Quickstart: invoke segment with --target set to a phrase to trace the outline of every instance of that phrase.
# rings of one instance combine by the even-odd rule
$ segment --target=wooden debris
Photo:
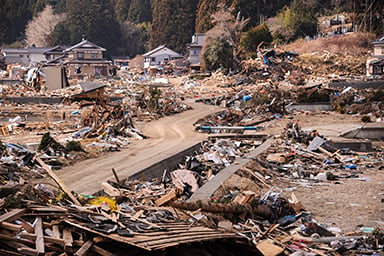
[[[43,228],[42,221],[41,217],[37,217],[36,220],[35,226],[36,244],[36,249],[40,255],[41,252],[42,254],[45,253],[44,239],[43,234]]]
[[[263,240],[256,245],[257,249],[265,256],[276,256],[282,253],[283,253],[284,249],[274,244],[267,240]]]
[[[161,206],[165,204],[178,198],[178,193],[176,188],[174,188],[167,194],[161,197],[155,201],[156,206]]]
[[[52,179],[58,184],[63,191],[67,194],[74,204],[81,206],[81,204],[76,197],[73,196],[72,192],[68,189],[64,183],[62,183],[58,176],[52,171],[50,167],[45,164],[40,158],[41,157],[36,156],[35,159],[47,172]]]
[[[91,239],[87,240],[80,248],[80,249],[75,252],[74,256],[82,256],[87,255],[88,251],[90,250],[93,245],[93,240]]]

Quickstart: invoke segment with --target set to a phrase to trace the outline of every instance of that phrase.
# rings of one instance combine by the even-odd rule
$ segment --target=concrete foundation
[[[329,102],[325,102],[323,103],[294,103],[286,107],[286,109],[290,110],[307,111],[331,111],[332,109],[332,107],[330,103]]]
[[[337,138],[333,138],[330,140],[330,144],[334,147],[338,149],[343,149],[348,148],[354,151],[361,152],[369,152],[373,151],[372,142],[368,140],[358,139],[353,139]]]
[[[361,139],[365,139],[380,140],[384,139],[384,123],[369,123],[360,127],[342,134],[342,137],[348,138]]]

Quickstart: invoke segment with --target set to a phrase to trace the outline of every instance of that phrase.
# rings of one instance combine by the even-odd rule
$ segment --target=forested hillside
[[[133,57],[159,45],[164,44],[181,53],[185,53],[185,44],[191,41],[191,36],[195,33],[206,33],[218,26],[218,22],[229,24],[228,19],[236,20],[241,18],[244,22],[240,32],[248,39],[242,39],[244,49],[253,48],[252,44],[247,46],[248,42],[260,41],[259,37],[271,32],[271,40],[278,42],[288,42],[304,36],[312,36],[318,32],[318,17],[322,15],[330,15],[341,12],[348,13],[348,20],[353,26],[354,31],[369,32],[379,35],[383,33],[383,20],[384,0],[348,0],[271,0],[267,1],[261,0],[105,0],[0,0],[0,45],[18,47],[34,44],[38,46],[70,45],[78,42],[84,37],[106,48],[110,55],[123,55]],[[258,26],[264,24],[270,17],[276,17],[275,23],[271,26],[262,30]],[[216,15],[220,10],[231,14],[226,21]],[[47,26],[44,22],[49,22],[52,26]],[[230,42],[231,47],[238,47]]]

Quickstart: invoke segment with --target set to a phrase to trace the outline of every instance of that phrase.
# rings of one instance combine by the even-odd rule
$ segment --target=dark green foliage
[[[273,41],[272,35],[265,23],[261,25],[253,28],[246,32],[243,36],[241,40],[241,45],[248,55],[252,56],[256,56],[257,53],[257,49],[258,45],[262,42],[267,42],[265,43],[272,42],[272,39]]]
[[[51,136],[49,132],[48,132],[44,134],[38,147],[38,151],[42,152],[46,152],[49,148],[51,148],[56,151],[60,151],[62,152],[64,151],[64,147],[59,143],[52,137]]]
[[[65,20],[64,22],[61,22],[56,25],[54,30],[51,34],[50,37],[51,45],[68,45],[71,40],[70,36],[70,32],[67,27],[66,24]]]
[[[318,21],[316,15],[314,11],[314,6],[300,0],[294,0],[291,6],[283,9],[278,15],[278,19],[280,20],[281,26],[277,31],[275,31],[274,37],[285,42],[288,42],[299,38],[303,38],[306,36],[315,36],[317,33],[318,25]]]
[[[117,19],[120,24],[124,23],[127,20],[129,8],[131,3],[131,0],[117,0],[114,7]]]
[[[268,1],[260,0],[235,0],[231,3],[235,13],[241,12],[241,15],[246,18],[249,18],[250,20],[248,27],[249,28],[259,25],[264,22],[265,19],[276,15],[278,10],[285,6],[285,5],[289,4],[290,0],[279,1],[273,0]]]
[[[362,116],[361,121],[365,123],[369,123],[372,122],[370,116]]]
[[[383,101],[384,97],[384,90],[380,90],[373,92],[366,98],[368,98],[367,100],[368,102],[377,101]]]
[[[67,18],[65,24],[64,24],[69,33],[69,37],[70,41],[65,44],[70,45],[75,44],[81,41],[83,37],[107,49],[109,54],[115,54],[120,41],[121,35],[113,7],[110,1],[88,0],[67,0]],[[55,35],[62,39],[65,36],[59,33]],[[60,31],[65,32],[65,29]]]
[[[139,54],[144,53],[147,49],[145,48],[147,43],[149,39],[149,25],[144,23],[136,25],[130,22],[126,22],[121,25],[122,38],[122,42],[118,51],[122,56],[128,56],[132,58]]]
[[[82,144],[78,141],[68,141],[66,144],[65,149],[66,153],[73,152],[85,152],[81,145]]]
[[[190,42],[195,30],[194,26],[195,22],[197,5],[197,0],[154,0],[153,19],[150,43],[150,47],[154,48],[160,45],[165,45],[175,51],[180,53],[184,53],[186,43]]]
[[[196,21],[196,33],[204,33],[211,29],[213,25],[211,21],[211,15],[217,11],[217,7],[220,1],[221,0],[213,0],[209,1],[205,0],[200,0],[198,4],[198,7]]]
[[[150,87],[149,90],[149,96],[150,96],[148,104],[148,108],[151,110],[155,110],[157,109],[159,104],[159,100],[161,96],[162,92],[159,88],[155,87]]]
[[[207,70],[216,70],[220,68],[227,70],[231,68],[232,66],[233,53],[232,48],[227,37],[223,36],[213,37],[212,38],[208,37],[205,44],[203,48],[203,53],[202,58],[203,64],[203,68]]]
[[[151,22],[152,20],[151,0],[131,0],[131,2],[129,8],[127,20],[130,22],[137,24],[147,22]]]
[[[25,27],[29,19],[31,19],[33,14],[34,7],[35,1],[31,0],[0,0],[0,44],[9,44],[23,38]]]

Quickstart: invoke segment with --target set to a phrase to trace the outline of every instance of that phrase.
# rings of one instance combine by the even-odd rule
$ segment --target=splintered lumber
[[[0,223],[5,222],[12,222],[12,221],[17,219],[18,218],[23,214],[25,213],[26,209],[24,208],[22,209],[15,209],[11,211],[0,216]]]
[[[58,225],[54,225],[52,226],[53,236],[55,238],[60,239],[60,232],[59,227]]]
[[[217,213],[227,213],[238,214],[245,213],[249,212],[261,217],[268,219],[272,216],[272,213],[268,206],[264,205],[259,205],[255,207],[251,207],[250,205],[246,205],[230,203],[231,204],[209,203],[204,203],[201,201],[192,202],[180,201],[175,201],[171,203],[172,208],[173,207],[185,210],[194,211],[201,208],[201,211]]]
[[[75,252],[74,256],[80,256],[87,255],[88,252],[91,248],[93,244],[93,243],[92,239],[90,239],[82,245],[79,250]]]
[[[49,175],[60,187],[69,197],[75,205],[81,206],[81,204],[77,199],[66,186],[64,183],[62,183],[58,176],[52,171],[50,167],[45,164],[40,158],[41,157],[36,156],[35,158],[38,163],[44,168]]]
[[[63,231],[63,235],[64,243],[65,247],[72,247],[73,243],[73,239],[71,230],[69,228],[65,228]]]
[[[24,247],[19,248],[17,249],[19,253],[20,252],[23,255],[36,256],[40,255],[39,254],[37,250],[30,248]]]
[[[36,240],[35,242],[36,246],[36,250],[37,250],[39,254],[44,254],[45,252],[44,240],[43,233],[43,225],[41,216],[36,218],[35,229]]]
[[[173,200],[177,199],[178,195],[177,191],[176,189],[172,189],[170,192],[163,196],[159,198],[155,201],[156,206],[161,206]]]

